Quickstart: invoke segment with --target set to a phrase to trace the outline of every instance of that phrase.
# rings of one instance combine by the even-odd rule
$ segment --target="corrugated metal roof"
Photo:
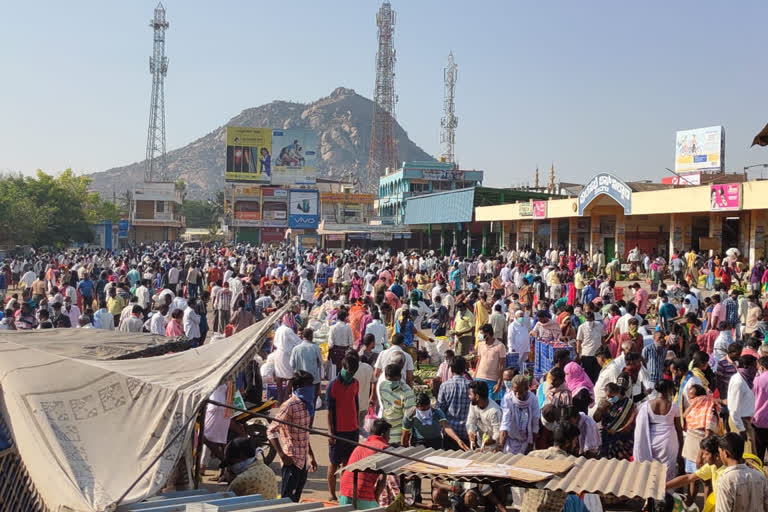
[[[475,188],[469,188],[457,190],[445,191],[407,199],[404,224],[429,224],[470,222],[473,217]]]
[[[162,493],[139,503],[118,506],[117,512],[181,512],[186,510],[187,505],[200,505],[204,504],[215,505],[223,512],[264,512],[268,511],[291,512],[304,512],[318,510],[325,512],[350,512],[356,509],[351,505],[342,505],[326,508],[322,502],[312,502],[294,503],[288,498],[266,500],[260,495],[235,496],[233,492],[215,492],[203,489]],[[381,511],[385,509],[372,509],[372,512]]]
[[[559,490],[569,493],[578,493],[585,492],[629,498],[640,497],[660,500],[664,498],[665,488],[666,466],[658,462],[646,462],[640,463],[614,459],[592,459],[569,457],[574,463],[573,467],[561,476],[547,477],[546,484],[542,481],[536,486],[550,490]],[[392,448],[390,452],[406,455],[421,460],[431,456],[438,456],[472,460],[478,462],[512,465],[523,459],[524,455],[514,454],[469,452],[436,450],[419,447],[410,448]],[[394,455],[382,454],[375,454],[342,469],[346,471],[371,471],[408,477],[435,478],[436,474],[410,471],[406,468],[412,462]],[[470,482],[510,482],[520,486],[532,486],[524,481],[495,477],[445,475],[449,479]]]

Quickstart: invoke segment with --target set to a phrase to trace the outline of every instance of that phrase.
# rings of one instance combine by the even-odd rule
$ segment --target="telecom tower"
[[[454,57],[451,51],[448,60],[448,64],[444,71],[444,104],[443,108],[444,114],[441,120],[441,144],[443,144],[443,150],[442,159],[446,162],[455,163],[455,132],[458,125],[458,118],[455,114],[455,87],[457,79],[457,66],[454,61]]]
[[[374,90],[374,105],[372,119],[372,127],[366,186],[368,190],[375,193],[378,189],[379,178],[383,175],[386,168],[393,170],[397,168],[397,160],[396,145],[393,133],[393,127],[397,98],[394,92],[394,67],[396,60],[396,56],[393,43],[395,20],[395,13],[392,9],[390,2],[384,1],[376,16],[378,31],[378,47],[376,61],[376,80]]]
[[[165,178],[166,164],[166,141],[164,95],[164,79],[167,73],[168,65],[168,59],[165,55],[165,32],[169,25],[166,19],[164,6],[160,1],[154,11],[154,17],[148,25],[153,28],[154,34],[153,54],[150,58],[149,65],[152,76],[152,89],[146,152],[145,182],[151,182],[156,177],[160,182]]]

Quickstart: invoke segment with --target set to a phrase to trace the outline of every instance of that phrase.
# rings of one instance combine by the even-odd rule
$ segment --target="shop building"
[[[185,225],[184,218],[181,214],[182,204],[181,195],[173,182],[145,182],[134,189],[129,221],[133,232],[133,242],[138,243],[157,241],[171,241],[178,240],[179,236]]]
[[[380,178],[378,199],[376,206],[379,224],[403,224],[407,223],[405,218],[408,199],[424,195],[447,191],[465,189],[482,185],[483,177],[483,171],[471,170],[458,170],[452,163],[434,162],[420,162],[405,162],[401,168]]]
[[[594,176],[574,197],[512,202],[491,206],[480,206],[475,209],[476,220],[487,225],[499,224],[503,245],[520,249],[527,247],[545,248],[556,247],[570,251],[585,250],[592,255],[599,250],[604,252],[607,260],[618,254],[623,261],[634,245],[650,254],[656,254],[669,258],[675,250],[707,250],[721,254],[731,247],[738,248],[750,264],[766,255],[765,227],[768,222],[768,181],[743,181],[743,175],[722,175],[714,182],[699,186],[684,186],[625,182],[610,174],[602,173]]]

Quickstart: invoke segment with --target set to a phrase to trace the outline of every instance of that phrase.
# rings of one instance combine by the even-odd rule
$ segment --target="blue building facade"
[[[483,179],[483,171],[455,169],[454,164],[438,162],[405,162],[402,167],[395,172],[381,177],[379,183],[378,216],[382,224],[406,224],[407,199],[422,195],[481,186]]]

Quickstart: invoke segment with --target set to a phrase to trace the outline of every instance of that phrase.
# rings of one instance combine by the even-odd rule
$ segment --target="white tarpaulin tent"
[[[55,511],[103,511],[113,509],[119,499],[180,430],[185,430],[124,499],[123,503],[135,502],[157,493],[166,482],[192,433],[196,413],[219,383],[252,358],[257,341],[268,333],[281,311],[228,339],[183,352],[133,360],[100,360],[66,353],[61,349],[62,335],[58,330],[29,333],[0,332],[0,384],[2,412],[28,473],[47,507]],[[135,342],[136,336],[91,329],[71,329],[66,332],[84,346]],[[46,336],[50,342],[51,350],[46,350]]]

